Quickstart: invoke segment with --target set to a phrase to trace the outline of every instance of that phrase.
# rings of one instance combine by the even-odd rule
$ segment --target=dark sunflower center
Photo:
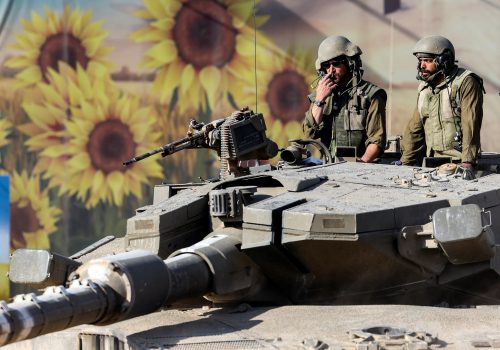
[[[276,74],[274,76],[268,85],[268,90],[266,94],[266,100],[270,109],[272,116],[285,122],[294,121],[302,121],[305,113],[309,106],[307,98],[308,90],[308,86],[304,77],[296,71],[290,70],[286,70]]]
[[[192,0],[184,3],[176,17],[173,32],[173,37],[177,47],[179,55],[184,62],[192,64],[195,68],[200,69],[207,66],[213,65],[221,67],[228,63],[232,58],[235,52],[236,38],[237,31],[232,24],[232,18],[224,6],[217,2],[212,0]]]
[[[132,158],[135,153],[136,145],[133,139],[133,135],[128,126],[117,119],[110,119],[96,124],[89,136],[89,140],[87,144],[87,150],[94,168],[102,171],[107,174],[117,170],[122,171],[126,170],[121,163],[125,160]]]
[[[78,62],[84,68],[86,68],[89,61],[89,59],[86,54],[86,50],[80,39],[77,38],[71,34],[64,32],[47,37],[40,49],[40,54],[38,58],[38,64],[42,71],[43,76],[46,77],[49,66],[58,72],[58,62],[63,61],[75,69]]]
[[[24,207],[19,207],[14,203],[10,205],[11,225],[10,231],[11,235],[11,245],[15,248],[20,248],[26,246],[26,242],[23,236],[23,232],[35,232],[41,228],[41,226],[35,211],[30,204]]]

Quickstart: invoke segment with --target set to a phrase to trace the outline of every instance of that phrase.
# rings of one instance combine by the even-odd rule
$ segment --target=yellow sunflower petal
[[[151,26],[158,29],[162,32],[164,33],[171,30],[175,23],[173,19],[169,18],[164,18],[162,19],[161,19],[152,23]],[[160,39],[164,39],[165,38],[164,36]]]
[[[103,39],[107,36],[107,33],[102,33],[100,35],[85,39],[82,42],[86,49],[86,55],[89,56],[93,56],[102,43]]]
[[[165,64],[169,63],[176,58],[177,54],[177,50],[174,42],[169,40],[165,40],[157,44],[147,52],[147,56],[152,58],[161,65],[161,64]]]
[[[119,171],[112,171],[107,177],[107,183],[112,192],[115,203],[119,206],[122,204],[123,197],[122,190],[123,192],[124,178],[123,173]]]
[[[47,102],[54,104],[59,107],[64,108],[68,105],[67,104],[66,102],[60,94],[56,91],[52,85],[50,85],[42,83],[43,84],[39,84],[39,88],[42,92]]]
[[[71,158],[67,163],[69,167],[70,167],[72,172],[78,172],[87,169],[92,166],[91,165],[91,161],[89,155],[86,153],[81,153]]]
[[[34,29],[36,32],[45,34],[46,32],[46,27],[43,18],[36,12],[34,11],[33,10],[31,14],[32,18],[32,22]]]
[[[66,145],[62,144],[57,144],[59,145],[53,145],[49,147],[48,147],[41,152],[40,153],[42,156],[51,157],[53,158],[62,156],[66,154],[67,154],[68,150]]]
[[[32,64],[32,60],[26,57],[12,57],[8,59],[4,63],[7,67],[17,69],[26,67]]]
[[[195,72],[193,66],[190,64],[186,65],[182,72],[181,79],[181,93],[185,93],[191,86],[193,83]]]
[[[203,68],[200,72],[200,82],[205,91],[207,95],[210,107],[215,105],[215,97],[219,90],[219,86],[221,79],[221,75],[220,71],[217,67],[213,66]]]
[[[27,68],[18,74],[16,77],[17,78],[26,83],[27,83],[31,84],[41,80],[42,78],[42,74],[40,68],[37,66],[32,66]]]
[[[68,85],[68,92],[69,100],[71,105],[79,105],[83,98],[84,97],[81,91],[75,83],[71,82]]]
[[[47,109],[39,105],[31,103],[23,103],[22,106],[25,111],[30,117],[34,122],[37,125],[42,128],[47,125],[53,122],[53,116],[49,113]]]
[[[26,242],[26,248],[33,249],[46,249],[50,248],[50,243],[48,238],[48,234],[42,231],[41,232],[31,233],[23,233],[23,236]]]
[[[144,0],[144,5],[155,18],[162,18],[167,17],[168,13],[163,5],[160,1],[156,0]]]
[[[246,37],[242,35],[238,35],[236,38],[237,42],[236,44],[236,48],[238,53],[244,56],[252,56],[253,58],[255,51],[255,46],[253,41]]]
[[[245,1],[247,2],[244,2],[233,4],[228,7],[228,11],[234,16],[236,17],[243,22],[246,22],[248,19],[253,13],[253,8],[254,4],[250,1]]]
[[[137,42],[154,42],[161,41],[166,38],[165,37],[165,33],[163,31],[157,30],[153,30],[149,27],[145,27],[135,32],[130,35],[130,39],[131,39]]]

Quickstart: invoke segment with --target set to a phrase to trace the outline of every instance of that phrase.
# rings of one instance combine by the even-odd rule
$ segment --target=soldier
[[[307,110],[303,126],[304,133],[307,138],[319,139],[329,148],[332,155],[337,155],[337,147],[344,146],[352,146],[356,148],[357,161],[372,162],[382,153],[385,146],[386,135],[385,120],[385,111],[387,96],[384,90],[369,82],[362,79],[362,63],[360,57],[362,53],[361,49],[343,36],[331,36],[323,40],[318,49],[318,55],[315,66],[321,78],[314,92],[308,96],[312,106]]]
[[[476,164],[480,151],[480,131],[483,113],[482,107],[483,101],[483,90],[482,79],[470,71],[459,67],[455,63],[455,48],[449,40],[441,36],[428,36],[417,42],[413,51],[418,60],[417,71],[417,79],[422,81],[418,88],[417,105],[403,135],[402,154],[401,162],[406,165],[415,165],[424,152],[427,157],[451,157],[454,162],[461,163],[462,168],[471,169]]]

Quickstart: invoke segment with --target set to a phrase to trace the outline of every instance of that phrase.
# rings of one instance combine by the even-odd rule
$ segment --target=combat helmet
[[[453,45],[447,38],[436,35],[428,36],[421,39],[417,42],[413,50],[413,54],[417,57],[421,57],[426,54],[428,55],[437,56],[449,55],[451,60],[454,60],[455,56],[455,50]]]
[[[316,70],[321,70],[321,64],[339,56],[345,56],[349,58],[361,55],[362,53],[361,49],[357,45],[353,44],[350,40],[343,36],[329,36],[320,43],[318,50],[318,54],[317,59],[315,63]]]

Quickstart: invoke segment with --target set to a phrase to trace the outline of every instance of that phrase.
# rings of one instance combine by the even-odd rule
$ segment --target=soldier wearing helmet
[[[421,156],[434,157],[451,157],[454,162],[461,163],[462,167],[470,169],[476,164],[480,151],[480,131],[483,113],[482,107],[483,101],[483,90],[482,79],[470,71],[459,67],[455,63],[455,48],[449,40],[441,36],[428,36],[417,42],[413,51],[418,60],[417,71],[417,79],[421,81],[418,90],[417,105],[403,135],[402,154],[401,163],[408,165],[415,165]]]
[[[332,155],[337,155],[337,147],[351,146],[356,148],[357,161],[372,162],[381,154],[384,148],[386,136],[385,121],[386,92],[372,83],[362,79],[362,63],[360,57],[362,53],[361,49],[343,36],[331,36],[323,40],[318,49],[318,56],[316,62],[316,69],[320,77],[319,82],[314,92],[308,96],[311,106],[306,114],[303,126],[305,136],[314,139],[319,139],[329,148]]]

